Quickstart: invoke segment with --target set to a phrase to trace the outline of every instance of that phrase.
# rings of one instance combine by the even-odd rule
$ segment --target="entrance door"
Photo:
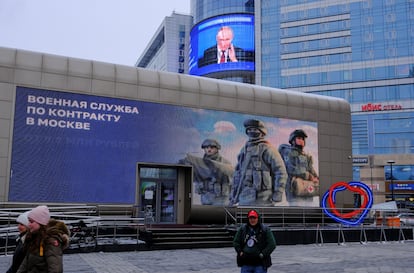
[[[140,201],[141,207],[144,211],[146,217],[150,216],[153,223],[176,223],[176,212],[177,208],[176,203],[177,179],[177,172],[176,168],[168,167],[149,167],[139,167],[140,188]]]
[[[161,181],[160,186],[160,190],[161,194],[160,199],[160,222],[175,222],[175,191],[175,187],[176,183],[171,182],[167,181]]]

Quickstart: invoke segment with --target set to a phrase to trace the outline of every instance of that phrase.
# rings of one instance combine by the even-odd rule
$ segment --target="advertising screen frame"
[[[245,122],[249,120],[259,120],[263,123],[266,142],[275,149],[283,145],[289,146],[292,131],[299,128],[307,132],[305,152],[313,157],[314,170],[318,173],[318,127],[316,122],[305,121],[226,111],[195,108],[151,102],[23,87],[17,87],[16,93],[10,182],[9,189],[9,201],[24,202],[125,203],[135,203],[136,181],[136,162],[145,162],[163,164],[190,164],[185,159],[195,162],[204,162],[203,142],[207,139],[218,140],[220,154],[229,160],[220,173],[228,174],[228,165],[235,167],[248,140]],[[290,202],[277,205],[319,207],[319,193],[310,198],[296,199]],[[193,184],[193,205],[204,205],[201,195]],[[233,169],[228,176],[231,184]],[[221,163],[213,166],[219,168],[223,167]]]
[[[231,71],[255,71],[255,47],[254,24],[254,15],[246,13],[239,13],[235,14],[229,14],[212,17],[200,22],[193,27],[190,33],[189,68],[189,74],[201,76],[213,73]],[[232,43],[238,61],[232,61],[229,59],[224,63],[218,63],[217,50],[217,36],[223,26],[231,28],[233,35]]]

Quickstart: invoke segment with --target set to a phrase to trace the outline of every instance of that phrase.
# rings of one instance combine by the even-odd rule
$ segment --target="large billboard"
[[[187,107],[140,101],[21,87],[17,86],[13,134],[12,156],[9,191],[9,201],[28,202],[124,203],[129,204],[135,203],[136,183],[136,162],[164,164],[192,164],[194,169],[193,204],[202,205],[242,205],[249,200],[255,204],[271,201],[267,205],[289,206],[294,205],[319,206],[318,151],[317,124],[313,122]],[[303,132],[307,132],[303,142],[304,148],[299,150],[293,149],[292,140]],[[206,157],[207,150],[215,150],[219,153],[210,158]],[[218,154],[224,160],[217,160]]]
[[[253,14],[229,14],[210,18],[203,21],[195,25],[192,29],[190,35],[189,68],[189,74],[194,75],[204,75],[217,72],[228,71],[255,71],[255,65],[254,18]]]

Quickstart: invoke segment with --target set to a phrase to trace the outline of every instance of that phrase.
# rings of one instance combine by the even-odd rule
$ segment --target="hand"
[[[311,180],[315,183],[313,184],[318,184],[319,182],[319,178],[315,176],[314,177],[313,175]]]
[[[282,201],[282,197],[283,193],[281,192],[274,192],[272,196],[272,201],[275,202],[280,202]]]
[[[239,204],[232,199],[230,199],[228,206],[233,207],[239,206],[237,205]]]
[[[230,48],[228,50],[228,55],[231,62],[235,62],[239,61],[237,59],[235,50],[233,44],[231,44]]]

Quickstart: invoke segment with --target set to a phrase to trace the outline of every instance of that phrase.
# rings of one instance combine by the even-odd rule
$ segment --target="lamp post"
[[[392,165],[396,162],[393,160],[388,160],[387,163],[390,164],[390,179],[391,191],[391,195],[392,201],[395,201],[394,197],[394,193],[393,178],[393,170]]]

